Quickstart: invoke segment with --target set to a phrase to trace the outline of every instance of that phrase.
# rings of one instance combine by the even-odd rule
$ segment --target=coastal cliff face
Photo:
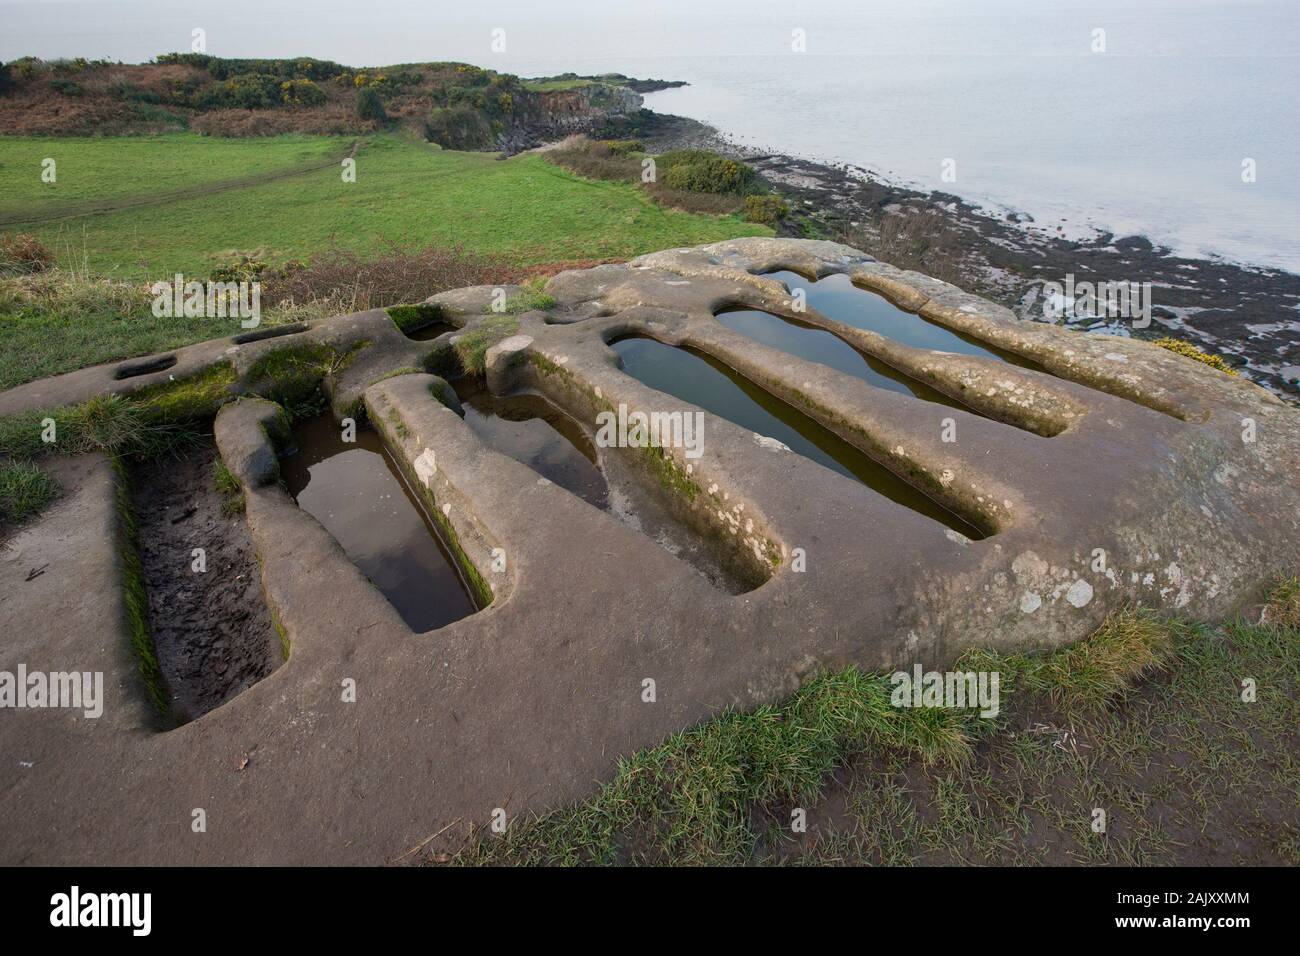
[[[531,107],[521,120],[502,131],[498,137],[497,147],[508,154],[539,146],[544,142],[579,133],[590,133],[609,118],[631,114],[643,107],[643,97],[627,87],[601,83],[592,84],[565,90],[538,92],[531,97]]]
[[[641,108],[644,101],[641,95],[625,87],[602,84],[593,84],[571,90],[542,93],[538,94],[542,116],[557,129],[569,132],[582,132],[594,121],[608,116],[629,113]]]

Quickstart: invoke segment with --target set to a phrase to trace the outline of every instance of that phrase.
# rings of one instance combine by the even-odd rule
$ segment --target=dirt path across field
[[[91,215],[159,205],[169,202],[179,201],[236,189],[245,188],[304,175],[336,166],[346,158],[354,158],[361,145],[360,141],[353,141],[348,152],[327,161],[181,189],[173,189],[142,196],[130,196],[117,199],[80,203],[64,207],[52,213],[32,215],[27,212],[0,216],[0,227],[41,225]]]

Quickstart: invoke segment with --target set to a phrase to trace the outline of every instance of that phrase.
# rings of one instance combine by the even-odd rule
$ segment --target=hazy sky
[[[581,71],[584,61],[663,56],[711,57],[788,52],[792,28],[807,29],[809,54],[897,53],[901,52],[1052,55],[1084,53],[1090,27],[1111,27],[1115,55],[1196,55],[1297,54],[1297,13],[1289,16],[1290,29],[1277,29],[1279,10],[1300,10],[1297,0],[835,0],[487,0],[166,0],[0,0],[0,58],[81,56],[143,61],[163,52],[190,49],[192,29],[205,29],[208,53],[240,57],[310,55],[359,66],[451,58],[509,69],[543,63]],[[1263,7],[1271,11],[1267,27],[1243,43],[1241,27]],[[492,29],[505,29],[506,53],[491,51]],[[1215,30],[1217,19],[1232,20],[1234,29]],[[1005,30],[989,31],[988,23],[999,21]]]

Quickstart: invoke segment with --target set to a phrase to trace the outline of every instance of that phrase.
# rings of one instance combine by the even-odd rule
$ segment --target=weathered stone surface
[[[193,723],[161,735],[146,730],[105,555],[95,585],[102,611],[89,626],[115,652],[83,659],[109,671],[111,721],[88,730],[24,714],[21,735],[0,724],[0,738],[35,755],[33,767],[0,767],[0,859],[6,862],[384,862],[440,832],[437,850],[504,805],[512,815],[584,796],[627,754],[732,705],[749,706],[781,697],[822,667],[943,666],[969,647],[1045,648],[1084,637],[1113,609],[1136,602],[1214,619],[1233,613],[1276,569],[1300,567],[1300,436],[1296,411],[1254,386],[1141,342],[1097,337],[1027,322],[936,280],[893,269],[836,243],[747,238],[554,277],[555,309],[520,316],[518,333],[488,353],[492,389],[534,388],[588,427],[606,409],[693,410],[624,374],[608,342],[630,332],[706,352],[818,421],[985,531],[975,542],[755,433],[708,414],[702,456],[608,448],[601,454],[632,469],[755,585],[744,594],[726,594],[647,537],[487,447],[437,396],[446,383],[417,369],[431,344],[407,341],[372,313],[326,320],[301,335],[239,346],[233,358],[243,378],[258,356],[302,337],[361,348],[345,372],[328,380],[337,408],[359,399],[413,486],[493,596],[489,608],[430,634],[412,634],[321,526],[266,477],[270,441],[256,448],[265,405],[245,401],[222,412],[216,427],[224,456],[246,485],[247,513],[268,601],[293,648],[288,662],[255,687]],[[789,291],[759,271],[847,274],[945,326],[1039,362],[1051,375],[979,358],[907,348],[872,334],[855,335],[811,310],[798,316],[963,400],[972,411],[919,401],[766,347],[717,323],[714,311],[735,304],[789,316]],[[4,665],[78,662],[78,637],[37,633],[44,612],[17,583],[6,590],[0,626],[22,637],[4,650]],[[95,508],[79,525],[58,509],[33,526],[26,541],[76,539],[111,525],[103,475],[70,493]],[[5,411],[130,387],[108,375],[79,373],[0,394]],[[464,329],[486,320],[490,289],[433,296]],[[59,561],[41,579],[45,595],[85,588],[86,566]],[[187,368],[230,357],[228,342],[172,352]],[[190,831],[191,808],[206,808],[208,834]],[[643,679],[656,680],[658,703],[641,701]],[[340,700],[343,680],[357,681],[357,703]],[[957,442],[941,440],[942,420],[955,421]],[[803,574],[790,566],[795,548],[807,555]]]
[[[283,409],[276,403],[256,398],[248,398],[223,407],[216,417],[214,424],[214,434],[223,461],[242,483],[257,487],[273,484],[279,480],[277,449],[286,447],[289,437],[289,424]]]

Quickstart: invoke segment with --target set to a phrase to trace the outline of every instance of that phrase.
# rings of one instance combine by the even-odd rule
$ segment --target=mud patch
[[[183,723],[203,715],[264,678],[283,662],[283,653],[261,589],[259,569],[243,515],[223,513],[223,499],[213,484],[213,468],[219,456],[210,439],[182,457],[156,460],[132,466],[130,478],[139,532],[139,549],[148,597],[150,630],[174,717]],[[195,549],[203,549],[204,571],[194,571]]]

